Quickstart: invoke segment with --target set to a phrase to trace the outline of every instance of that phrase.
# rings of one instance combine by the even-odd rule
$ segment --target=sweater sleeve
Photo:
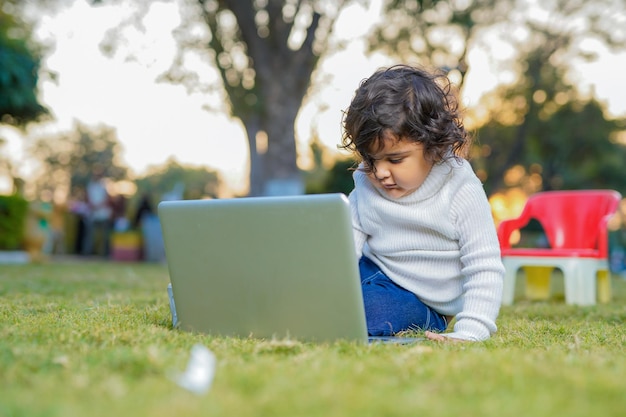
[[[367,238],[366,234],[363,230],[361,224],[359,216],[358,205],[358,194],[356,188],[349,194],[349,199],[351,211],[352,221],[353,234],[356,254],[358,259],[362,256],[363,248]]]
[[[498,315],[501,302],[504,270],[500,255],[499,245],[490,206],[480,182],[476,179],[461,186],[454,197],[451,208],[451,215],[457,226],[461,257],[463,280],[462,284],[463,298],[463,307],[461,312],[457,314],[453,332],[445,335],[454,338],[478,341],[488,339],[497,329],[495,321]]]

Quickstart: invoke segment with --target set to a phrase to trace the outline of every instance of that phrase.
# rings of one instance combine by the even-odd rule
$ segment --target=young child
[[[504,271],[491,210],[481,183],[464,157],[470,145],[470,137],[460,118],[457,100],[446,77],[402,64],[378,71],[362,82],[344,116],[343,147],[353,152],[360,162],[353,175],[355,187],[349,195],[369,335],[388,335],[407,330],[426,330],[426,337],[433,340],[486,340],[496,331],[495,321],[499,312]],[[456,321],[452,333],[441,334],[454,317]]]

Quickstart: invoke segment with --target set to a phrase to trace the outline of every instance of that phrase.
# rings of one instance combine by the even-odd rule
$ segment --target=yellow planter
[[[141,232],[130,231],[128,232],[114,232],[111,236],[110,242],[111,244],[111,258],[116,261],[137,261],[141,260],[143,242],[142,241]]]

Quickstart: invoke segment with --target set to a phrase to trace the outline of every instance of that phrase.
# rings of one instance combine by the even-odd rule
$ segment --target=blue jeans
[[[448,324],[446,318],[425,304],[413,293],[399,286],[389,279],[379,267],[366,257],[362,257],[359,262],[360,275],[368,332],[370,336],[389,336],[401,331],[412,330],[428,330],[440,332],[446,330]]]

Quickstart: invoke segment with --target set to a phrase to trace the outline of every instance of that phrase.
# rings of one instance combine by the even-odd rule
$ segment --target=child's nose
[[[378,180],[382,180],[390,176],[390,172],[388,168],[382,163],[377,163],[375,169],[374,175]]]

